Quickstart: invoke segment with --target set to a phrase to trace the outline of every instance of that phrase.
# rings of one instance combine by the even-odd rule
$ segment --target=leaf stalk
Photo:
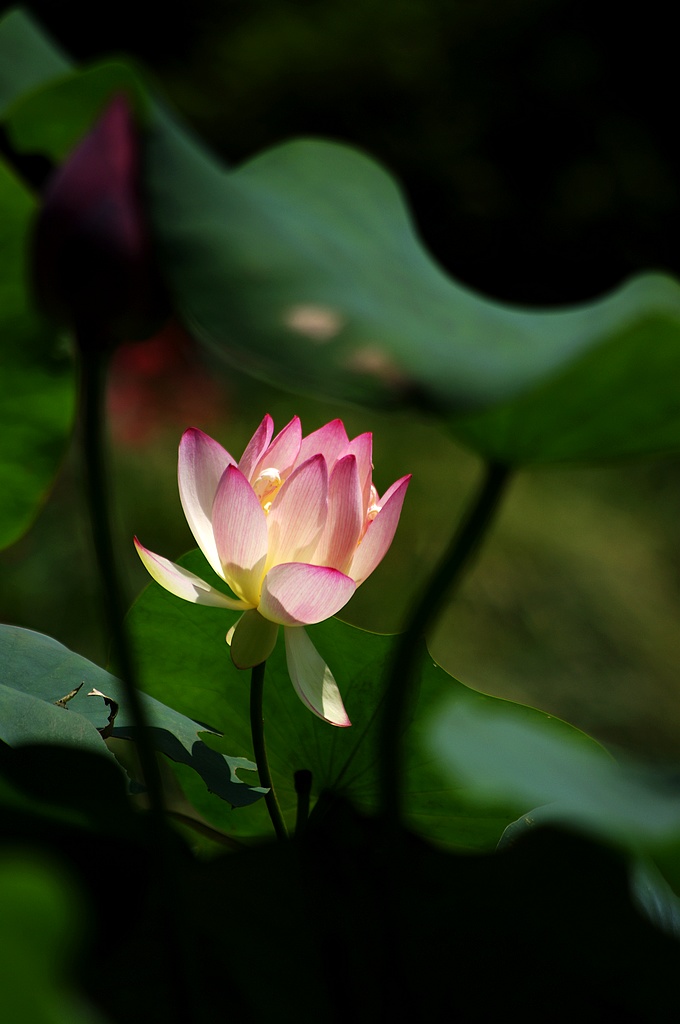
[[[457,528],[448,547],[415,603],[406,627],[397,640],[389,671],[382,719],[379,804],[387,824],[397,830],[403,815],[404,791],[404,764],[403,737],[407,724],[407,710],[417,678],[418,667],[425,650],[425,633],[431,628],[461,582],[493,520],[507,486],[512,470],[507,464],[492,461],[488,463],[483,481]]]

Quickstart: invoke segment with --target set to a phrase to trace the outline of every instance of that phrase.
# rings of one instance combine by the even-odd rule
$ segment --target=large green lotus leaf
[[[655,854],[672,848],[676,856],[680,850],[680,803],[676,771],[672,773],[613,759],[596,747],[586,747],[567,732],[548,738],[538,722],[510,718],[493,708],[482,709],[470,703],[464,706],[452,702],[440,708],[430,727],[430,748],[452,783],[457,782],[475,797],[476,805],[510,800],[518,812],[525,812],[523,819],[511,828],[514,833],[530,824],[556,823],[579,828],[601,839],[634,851]]]
[[[4,112],[15,100],[51,79],[68,72],[70,63],[55,42],[48,37],[42,28],[37,25],[26,11],[18,8],[6,14],[0,21],[0,115]]]
[[[57,162],[63,159],[87,130],[108,100],[115,94],[123,92],[129,97],[139,116],[146,120],[146,93],[134,67],[120,61],[101,62],[83,69],[77,69],[24,10],[16,9],[0,20],[0,112],[12,145],[18,152],[39,153]]]
[[[13,683],[0,685],[0,739],[11,746],[41,743],[63,744],[82,747],[108,756],[108,752],[97,729],[106,727],[107,721],[106,709],[103,701],[92,701],[99,721],[98,726],[90,720],[91,716],[71,712],[71,708],[58,706],[55,702],[66,694],[60,692],[51,702],[41,696],[19,689]],[[4,650],[4,638],[0,631],[0,644]]]
[[[146,101],[143,89],[135,70],[121,62],[106,62],[81,70],[74,70],[20,98],[5,112],[5,119],[9,138],[18,152],[39,152],[57,162],[62,160],[86,132],[110,99],[116,94],[126,93],[140,117],[145,118]]]
[[[97,729],[106,727],[109,713],[102,697],[89,695],[91,690],[97,690],[118,705],[118,712],[113,725],[112,738],[135,739],[135,731],[122,684],[109,673],[46,636],[16,627],[3,625],[0,629],[0,660],[3,684],[0,690],[0,739],[12,745],[41,742],[65,743],[74,742],[106,749]],[[154,746],[168,757],[191,767],[211,791],[234,806],[244,806],[261,798],[262,791],[243,782],[236,774],[239,769],[250,771],[256,766],[247,759],[220,754],[206,746],[199,735],[205,728],[155,698],[141,694]],[[56,704],[78,687],[78,692],[68,699],[65,708]]]
[[[562,371],[520,397],[487,410],[455,419],[451,424],[458,438],[488,458],[516,464],[574,459],[638,455],[672,450],[680,447],[680,391],[677,386],[680,363],[680,322],[675,311],[679,285],[658,275],[643,275],[634,279],[614,296],[618,305],[626,297],[631,310],[628,321],[614,337],[594,347]]]
[[[74,416],[75,398],[74,368],[71,358],[60,348],[54,329],[35,314],[27,289],[26,240],[35,205],[33,198],[4,165],[0,165],[0,354],[0,549],[14,541],[30,526],[57,471],[69,437]]]
[[[442,272],[419,242],[399,190],[388,174],[369,158],[345,146],[320,141],[300,140],[270,150],[230,173],[171,122],[159,115],[147,149],[150,198],[164,268],[182,312],[202,339],[240,364],[289,386],[367,403],[421,403],[448,415],[453,428],[475,448],[508,461],[616,454],[674,447],[680,443],[680,399],[672,386],[680,370],[680,286],[659,274],[641,275],[600,300],[559,311],[526,310],[493,302],[461,286]],[[457,422],[461,413],[502,403],[508,407],[477,420]]]
[[[680,285],[659,274],[641,274],[599,300],[557,311],[523,309],[491,301],[449,278],[422,247],[395,181],[371,159],[346,146],[306,139],[271,149],[235,171],[228,171],[157,107],[146,151],[146,186],[162,267],[178,308],[199,338],[222,356],[285,387],[371,404],[424,406],[443,415],[454,433],[483,456],[513,463],[663,452],[680,446],[680,399],[674,384],[680,369]],[[121,65],[107,65],[71,75],[17,101],[9,112],[9,132],[16,146],[62,156],[114,90],[124,88],[141,98],[135,74]]]
[[[275,788],[289,825],[294,823],[296,800],[293,782],[294,772],[306,768],[313,774],[313,800],[329,789],[347,798],[365,812],[376,808],[379,755],[379,717],[386,675],[393,654],[395,638],[366,632],[332,618],[307,630],[335,675],[353,726],[343,730],[317,719],[297,698],[288,675],[282,636],[267,663],[264,698],[266,736]],[[146,588],[127,616],[136,651],[144,689],[189,715],[224,733],[223,744],[244,756],[252,756],[249,719],[249,673],[234,668],[224,637],[237,614],[181,601],[153,583]],[[406,800],[409,823],[423,835],[467,848],[492,847],[515,814],[514,804],[488,809],[463,800],[456,787],[449,785],[423,741],[423,725],[435,705],[447,696],[519,722],[529,720],[547,738],[573,732],[588,747],[593,742],[560,721],[529,708],[484,696],[468,689],[432,662],[425,653],[420,689],[406,743]],[[183,779],[187,794],[205,816],[233,835],[271,834],[271,828],[263,805],[233,814],[204,798],[188,778]],[[180,562],[218,587],[219,583],[197,551],[181,558]]]

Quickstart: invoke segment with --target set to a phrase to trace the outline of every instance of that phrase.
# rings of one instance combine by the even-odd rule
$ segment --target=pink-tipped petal
[[[219,443],[197,428],[190,428],[184,432],[179,446],[178,481],[181,504],[189,526],[201,550],[216,573],[222,577],[222,571],[211,522],[213,501],[222,475],[229,465],[235,465],[235,460]]]
[[[223,476],[216,493],[212,511],[212,522],[217,549],[221,564],[221,573],[237,595],[245,600],[251,606],[258,606],[260,586],[266,563],[268,538],[266,516],[249,482],[236,466],[229,466]]]
[[[283,479],[289,475],[296,461],[300,448],[302,437],[300,419],[296,416],[288,423],[274,439],[261,456],[251,477],[251,484],[263,470],[275,468]]]
[[[297,460],[296,467],[300,465],[316,454],[322,454],[326,460],[329,474],[338,458],[346,453],[349,441],[344,425],[340,419],[335,419],[303,438]]]
[[[148,550],[135,537],[134,541],[136,549],[143,564],[152,577],[165,589],[176,596],[193,603],[236,610],[241,610],[248,607],[243,601],[230,598],[220,592],[188,570]]]
[[[328,514],[323,534],[314,554],[314,563],[321,565],[330,566],[344,573],[351,562],[362,532],[365,516],[356,456],[347,454],[336,463],[329,482]]]
[[[272,652],[275,646],[279,628],[278,624],[263,618],[256,610],[245,611],[231,633],[230,642],[230,651],[232,660],[236,667],[240,669],[250,668],[266,660]]]
[[[266,414],[247,446],[238,464],[240,470],[248,480],[251,480],[254,469],[262,454],[270,443],[273,433],[274,424],[271,416]]]
[[[398,480],[389,488],[381,502],[381,508],[375,518],[369,525],[348,571],[358,586],[371,574],[384,557],[392,542],[399,520],[406,492],[411,476],[409,475]]]
[[[350,599],[355,589],[354,581],[336,569],[302,563],[289,563],[273,567],[265,576],[259,607],[260,614],[273,621],[285,625],[305,625],[322,621],[336,614]]]
[[[320,656],[303,628],[288,627],[284,629],[287,662],[289,673],[295,689],[302,702],[318,717],[330,724],[340,727],[349,727],[351,723],[343,704],[341,696],[335,680],[329,668]]]
[[[267,563],[268,567],[285,562],[305,562],[310,558],[317,545],[326,521],[328,502],[328,475],[324,457],[318,454],[296,469],[284,483],[273,501],[267,518],[269,551]]]
[[[360,484],[362,491],[362,505],[365,513],[370,504],[370,498],[372,478],[372,434],[368,432],[355,437],[348,445],[347,453],[356,455]]]

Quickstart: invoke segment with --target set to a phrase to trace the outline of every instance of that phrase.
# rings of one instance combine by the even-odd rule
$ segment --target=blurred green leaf
[[[609,298],[621,322],[610,337],[603,336],[593,347],[555,375],[516,399],[453,421],[453,429],[459,439],[488,458],[515,463],[604,458],[671,451],[680,448],[680,391],[676,385],[680,368],[680,320],[678,316],[679,287],[676,281],[657,275],[645,274],[632,279]],[[594,303],[589,314],[595,327],[604,308]]]
[[[27,284],[27,238],[35,207],[35,202],[4,165],[0,164],[0,307],[0,456],[0,548],[14,542],[30,525],[57,471],[68,440],[74,415],[75,387],[73,364],[68,355],[58,347],[55,330],[33,312]]]
[[[314,717],[296,696],[288,674],[282,635],[267,664],[264,695],[265,731],[274,784],[288,824],[294,824],[296,801],[293,780],[295,771],[308,768],[313,774],[313,801],[329,790],[365,811],[375,810],[379,759],[379,713],[395,638],[369,633],[332,618],[307,630],[335,675],[353,726],[346,729],[335,728]],[[252,756],[249,719],[249,673],[234,668],[224,638],[237,614],[180,601],[153,583],[143,592],[129,613],[128,620],[145,691],[162,697],[189,716],[225,733],[219,743],[245,756]],[[463,794],[450,785],[424,743],[430,712],[447,695],[480,709],[480,715],[493,711],[512,722],[529,720],[545,736],[576,733],[569,726],[537,711],[470,691],[425,656],[419,694],[413,708],[414,718],[407,735],[406,800],[409,823],[422,835],[466,848],[492,848],[506,825],[516,815],[514,805],[501,802],[491,810],[463,799]],[[188,796],[208,819],[235,835],[269,835],[272,829],[263,805],[233,815],[197,792],[186,774],[181,777]],[[220,586],[199,551],[179,559],[194,572]],[[596,745],[577,732],[579,743]]]
[[[5,123],[10,142],[18,152],[40,154],[58,163],[63,159],[86,132],[108,101],[116,94],[125,93],[141,121],[147,117],[147,100],[146,93],[135,68],[121,61],[104,61],[82,69],[77,68],[25,11],[17,8],[0,20],[0,115]]]
[[[376,163],[350,147],[306,139],[277,146],[230,172],[157,106],[146,150],[146,186],[162,269],[177,306],[192,330],[211,350],[255,374],[289,388],[372,405],[424,407],[442,416],[454,434],[483,456],[510,463],[623,456],[680,448],[680,396],[674,383],[680,372],[680,285],[662,274],[641,274],[600,299],[561,310],[532,310],[504,305],[470,291],[443,273],[420,243],[397,185]],[[106,64],[64,78],[18,99],[9,113],[8,129],[15,145],[61,157],[81,135],[111,93],[123,89],[135,96],[141,112],[146,102],[135,73],[124,65]]]
[[[116,94],[125,93],[138,115],[145,116],[146,103],[144,91],[135,71],[123,62],[106,62],[81,70],[75,70],[18,100],[5,114],[8,135],[14,147],[21,152],[38,152],[60,163],[87,131],[111,98]]]
[[[4,15],[0,22],[0,115],[17,99],[51,79],[66,73],[69,69],[69,62],[58,46],[32,18],[24,9],[16,8]]]
[[[680,899],[656,865],[651,860],[637,860],[631,867],[631,893],[636,904],[652,923],[676,939],[680,939]]]
[[[64,647],[51,638],[12,626],[0,626],[0,659],[6,684],[0,688],[0,738],[11,745],[41,742],[85,744],[110,756],[97,729],[106,726],[109,712],[101,696],[87,696],[93,688],[118,703],[119,708],[112,733],[112,738],[135,739],[135,730],[128,710],[123,685],[107,672]],[[188,765],[198,774],[209,789],[234,806],[246,805],[261,798],[261,791],[244,783],[237,775],[238,769],[253,770],[255,765],[246,759],[219,754],[205,745],[198,734],[204,728],[152,697],[142,695],[154,747],[170,758]],[[80,685],[78,692],[62,708],[54,704]]]
[[[418,240],[398,188],[386,172],[364,155],[334,143],[304,140],[275,147],[230,174],[175,125],[159,116],[150,139],[148,169],[151,201],[164,269],[187,321],[207,344],[244,366],[289,387],[370,404],[420,404],[446,415],[454,432],[479,451],[508,462],[657,451],[680,445],[680,398],[673,384],[680,371],[680,286],[662,275],[642,275],[595,302],[561,311],[526,310],[497,304],[462,287],[438,268]],[[487,407],[492,411],[465,417],[466,412]]]
[[[579,828],[603,840],[636,852],[645,851],[651,854],[670,846],[680,850],[680,807],[677,776],[628,762],[618,763],[600,748],[579,743],[577,734],[548,735],[537,721],[514,719],[491,708],[483,709],[470,704],[445,703],[431,723],[430,749],[451,781],[465,787],[477,805],[495,805],[500,801],[510,801],[529,824],[559,823]]]
[[[69,980],[75,974],[76,950],[84,932],[85,915],[82,899],[63,869],[45,860],[27,856],[25,851],[4,853],[0,858],[0,900],[3,910],[0,920],[0,983],[4,1019],[25,1024],[103,1024],[103,1018],[88,1005]]]

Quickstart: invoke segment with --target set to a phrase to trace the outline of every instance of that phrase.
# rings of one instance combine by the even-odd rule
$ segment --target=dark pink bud
[[[139,170],[139,143],[128,100],[123,96],[115,97],[99,120],[48,182],[37,221],[34,239],[34,280],[38,301],[47,314],[76,328],[81,344],[85,338],[97,338],[98,345],[108,345],[124,339],[148,336],[154,326],[154,317],[160,314],[159,289],[151,258],[150,240],[141,201]]]

